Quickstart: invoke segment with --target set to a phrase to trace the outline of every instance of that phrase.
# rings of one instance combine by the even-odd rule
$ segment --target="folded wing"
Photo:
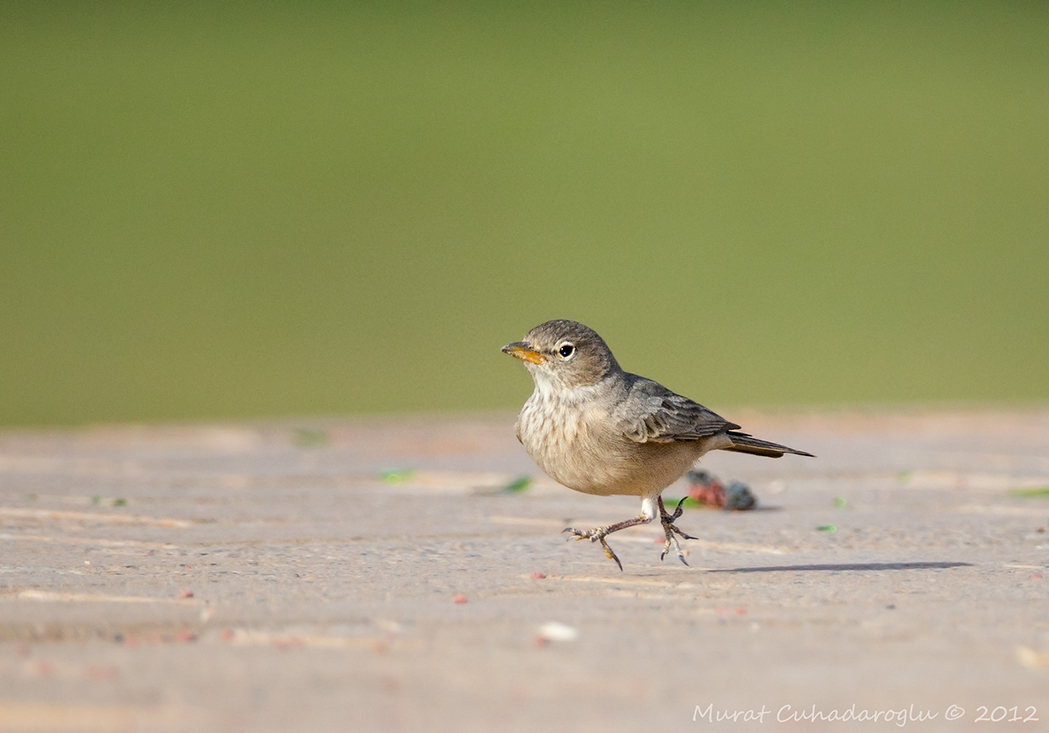
[[[617,426],[627,437],[638,442],[670,442],[696,440],[741,427],[726,420],[698,403],[671,391],[654,381],[629,374],[627,393],[613,413]]]

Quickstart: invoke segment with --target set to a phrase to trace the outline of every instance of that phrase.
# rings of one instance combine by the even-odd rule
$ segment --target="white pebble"
[[[554,621],[543,623],[539,628],[539,636],[550,641],[574,641],[579,637],[579,632],[576,628]]]

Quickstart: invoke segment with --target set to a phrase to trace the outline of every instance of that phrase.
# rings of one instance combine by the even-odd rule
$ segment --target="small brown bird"
[[[606,526],[585,530],[570,528],[563,530],[576,538],[599,542],[607,555],[622,569],[622,564],[605,540],[607,535],[630,526],[651,522],[658,513],[666,538],[661,560],[673,544],[682,563],[687,564],[676,536],[694,540],[673,523],[682,513],[681,503],[668,514],[660,493],[688,470],[702,454],[719,449],[777,458],[787,453],[812,457],[809,453],[755,438],[701,405],[653,381],[624,371],[600,336],[586,325],[567,320],[552,320],[533,328],[522,341],[503,346],[502,351],[522,361],[534,380],[535,390],[523,407],[516,424],[517,437],[542,470],[569,489],[596,495],[636,495],[642,499],[642,512],[638,516]]]

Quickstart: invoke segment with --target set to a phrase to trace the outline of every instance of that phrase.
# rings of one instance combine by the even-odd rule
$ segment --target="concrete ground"
[[[817,459],[711,454],[703,464],[722,478],[746,480],[760,499],[759,510],[734,513],[692,507],[678,524],[701,539],[688,543],[690,568],[661,555],[659,527],[627,529],[610,540],[625,565],[623,573],[593,544],[566,541],[560,529],[609,523],[638,513],[637,500],[579,495],[544,479],[515,440],[510,415],[177,426],[106,426],[76,431],[0,432],[0,730],[393,731],[668,731],[751,728],[794,730],[886,729],[903,725],[928,730],[1045,730],[1049,724],[1049,497],[1036,491],[1049,485],[1049,409],[770,414],[725,411],[751,433],[816,453]],[[683,496],[684,483],[669,488],[666,496]]]

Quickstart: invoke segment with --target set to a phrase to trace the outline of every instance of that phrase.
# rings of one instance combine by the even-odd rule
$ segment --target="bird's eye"
[[[561,346],[558,351],[562,358],[568,359],[572,356],[575,351],[574,345],[570,343],[566,343]]]

